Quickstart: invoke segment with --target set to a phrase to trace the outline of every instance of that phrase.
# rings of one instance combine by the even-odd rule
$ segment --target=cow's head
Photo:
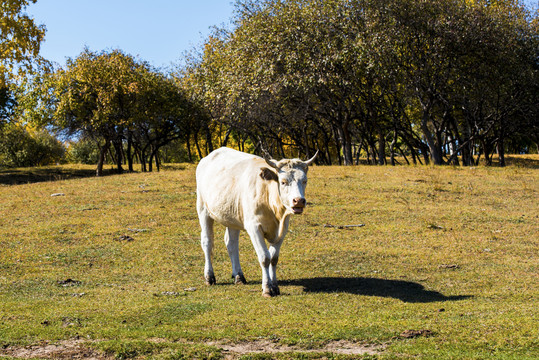
[[[303,161],[299,159],[283,159],[279,161],[274,160],[267,153],[264,158],[267,164],[276,170],[277,174],[277,178],[275,179],[278,183],[279,193],[280,198],[287,210],[295,214],[301,214],[306,206],[305,191],[307,183],[307,176],[308,168],[318,155],[318,150],[313,157],[307,161]]]

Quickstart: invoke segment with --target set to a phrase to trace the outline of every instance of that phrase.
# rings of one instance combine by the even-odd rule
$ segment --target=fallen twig
[[[138,233],[143,232],[147,232],[150,230],[146,229],[137,229],[127,228],[127,230],[133,232]]]
[[[339,225],[325,224],[324,227],[331,228],[343,229],[348,228],[364,227],[366,225],[364,224],[343,225]]]
[[[433,335],[433,332],[430,330],[425,330],[427,329],[423,330],[407,330],[403,332],[400,334],[400,338],[411,339],[409,338],[424,337],[428,337]]]
[[[438,268],[443,269],[457,269],[461,267],[457,264],[441,264],[443,265],[439,265]]]

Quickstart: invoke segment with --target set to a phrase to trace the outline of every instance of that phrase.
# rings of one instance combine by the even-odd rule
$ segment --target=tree
[[[136,96],[140,90],[140,83],[135,69],[146,64],[138,64],[134,58],[117,50],[110,52],[94,53],[86,49],[74,60],[68,60],[67,69],[61,69],[54,74],[52,86],[53,106],[55,125],[60,128],[65,129],[72,135],[78,134],[91,139],[99,143],[99,157],[96,175],[101,176],[106,155],[113,146],[116,151],[116,163],[118,172],[122,172],[123,142],[125,131],[131,124]]]
[[[8,87],[0,87],[0,131],[2,127],[13,114],[15,110],[17,103],[13,94]]]
[[[500,1],[469,14],[469,23],[476,28],[470,30],[478,40],[467,44],[468,51],[473,51],[474,57],[463,58],[459,70],[462,89],[467,89],[457,94],[458,103],[462,104],[463,116],[462,124],[469,129],[474,129],[473,134],[467,141],[472,143],[472,139],[480,144],[478,157],[483,155],[488,165],[492,165],[492,156],[495,151],[499,154],[500,165],[505,167],[505,140],[524,130],[533,132],[529,119],[533,119],[533,98],[537,99],[537,79],[538,69],[537,64],[539,44],[537,34],[530,26],[524,7],[516,1]],[[473,164],[468,151],[464,151],[469,159],[462,158],[465,164]]]
[[[40,45],[44,38],[45,32],[45,28],[43,25],[37,26],[32,19],[23,12],[30,2],[35,4],[36,0],[0,0],[0,128],[7,120],[8,116],[12,114],[16,102],[10,85],[13,76],[17,73],[23,74],[33,69],[33,65],[37,63],[42,65],[46,63],[43,59],[39,57],[39,51]]]
[[[218,120],[247,134],[256,142],[277,143],[277,149],[290,145],[308,151],[313,138],[323,138],[327,148],[331,135],[345,164],[352,164],[352,148],[363,148],[380,164],[384,164],[388,146],[392,163],[396,163],[394,153],[404,143],[415,161],[421,153],[425,160],[436,164],[455,163],[461,153],[464,165],[478,161],[472,158],[474,151],[485,154],[489,164],[496,143],[503,164],[503,139],[525,124],[533,104],[531,93],[537,72],[537,32],[528,20],[528,15],[518,1],[477,2],[454,0],[450,1],[366,0],[343,1],[291,0],[283,1],[237,1],[237,27],[215,46],[208,42],[201,66],[204,75],[210,72],[212,81],[203,80],[205,92],[221,103]]]
[[[62,161],[65,153],[65,149],[62,143],[45,130],[29,131],[29,129],[17,123],[10,123],[5,126],[3,131],[0,135],[0,166],[15,167],[37,166],[53,164]]]
[[[96,174],[100,177],[107,155],[112,158],[120,174],[123,170],[123,165],[127,162],[129,171],[133,171],[134,156],[138,156],[144,172],[148,163],[151,172],[153,160],[159,166],[158,153],[160,148],[181,137],[184,125],[188,103],[182,91],[173,79],[156,70],[147,64],[118,50],[96,53],[86,49],[75,59],[68,60],[66,69],[60,69],[54,73],[36,77],[26,87],[25,94],[20,98],[24,100],[25,116],[36,119],[43,125],[50,124],[60,131],[65,131],[68,138],[78,138],[98,144],[99,153]]]
[[[526,20],[527,13],[519,2],[510,0],[493,2],[435,1],[424,2],[408,1],[390,1],[378,7],[377,16],[383,24],[377,37],[378,41],[374,48],[382,48],[388,41],[391,45],[383,66],[393,65],[401,76],[396,78],[407,87],[404,99],[407,107],[416,114],[414,125],[419,129],[434,164],[455,163],[460,152],[464,165],[474,164],[473,154],[477,148],[486,156],[487,164],[491,163],[491,155],[497,142],[500,161],[503,166],[503,140],[511,130],[508,124],[514,124],[519,111],[524,110],[525,91],[531,84],[528,79],[534,79],[537,55],[537,35]]]
[[[358,77],[357,53],[351,43],[356,39],[342,25],[349,14],[347,8],[337,1],[324,2],[320,1],[305,2],[299,1],[266,1],[259,3],[245,1],[238,3],[238,26],[234,32],[217,41],[213,38],[206,44],[200,67],[201,78],[195,80],[205,85],[197,87],[203,89],[213,118],[251,138],[254,143],[262,143],[266,148],[271,147],[282,154],[284,145],[295,145],[308,155],[317,145],[317,138],[322,138],[329,158],[328,134],[334,134],[346,164],[352,164],[352,125],[357,101]]]
[[[34,3],[38,0],[0,0],[0,88],[5,87],[8,79],[15,71],[31,70],[34,61],[42,61],[39,56],[40,45],[44,38],[46,28],[42,25],[36,25],[33,19],[23,12],[30,3]]]
[[[138,68],[141,77],[140,90],[136,97],[133,121],[129,129],[128,138],[134,140],[133,145],[137,147],[143,171],[146,171],[146,162],[149,166],[149,171],[152,171],[152,164],[154,160],[159,171],[159,161],[158,156],[160,148],[167,145],[171,142],[182,138],[187,117],[188,102],[182,91],[174,79],[157,72],[150,71],[145,68]]]

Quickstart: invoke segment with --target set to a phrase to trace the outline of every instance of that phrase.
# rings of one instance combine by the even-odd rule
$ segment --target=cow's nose
[[[304,198],[294,198],[293,201],[293,206],[296,207],[305,207],[306,205],[306,199]]]

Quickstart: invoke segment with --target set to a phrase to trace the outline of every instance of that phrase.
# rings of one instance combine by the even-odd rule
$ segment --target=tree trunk
[[[128,171],[130,172],[134,172],[133,165],[133,159],[132,142],[132,136],[131,132],[128,133],[127,144],[127,155],[126,153],[128,164]]]
[[[324,131],[323,130],[324,144],[325,151],[327,158],[327,165],[332,165],[331,154],[330,146],[331,142],[331,139],[328,133]]]
[[[416,152],[415,148],[407,138],[406,134],[404,137],[403,135],[403,140],[405,144],[409,150],[412,157],[412,163],[415,165],[417,165],[418,154]]]
[[[474,162],[474,166],[478,166],[480,161],[481,155],[482,157],[482,148],[479,148],[478,155],[477,153],[477,158]]]
[[[400,153],[403,157],[407,163],[407,165],[410,165],[410,162],[403,151],[398,145],[397,148],[398,149]]]
[[[448,136],[448,143],[450,156],[451,162],[450,160],[451,165],[455,165],[458,166],[459,164],[458,157],[456,153],[456,150],[457,146],[455,140],[455,139],[450,133]]]
[[[156,148],[155,153],[155,163],[157,172],[160,172],[160,163],[159,152],[159,148]]]
[[[341,146],[342,153],[345,166],[353,165],[352,147],[351,140],[351,136],[350,132],[348,128],[348,121],[343,121],[341,126],[337,126],[337,132]]]
[[[364,137],[362,137],[360,143],[354,156],[355,156],[355,165],[359,165],[359,161],[362,149],[364,145],[365,141]]]
[[[423,116],[421,123],[421,129],[427,143],[429,150],[431,158],[435,165],[443,165],[444,163],[441,148],[439,143],[435,139],[435,138],[428,127],[428,123],[430,122],[430,117],[428,111],[424,111]]]
[[[286,158],[285,150],[284,149],[284,145],[282,141],[281,137],[277,137],[277,149],[278,149],[280,153],[282,158]]]
[[[199,155],[199,159],[202,159],[203,157],[199,144],[197,134],[194,134],[194,140],[198,155]]]
[[[382,130],[380,129],[378,133],[378,165],[385,165],[386,160],[385,147],[386,144],[385,137]]]
[[[393,138],[391,143],[390,144],[390,164],[393,166],[395,166],[395,147],[397,140],[397,131],[395,127],[393,134]],[[408,162],[407,159],[406,161]]]
[[[190,138],[190,134],[188,133],[186,137],[186,146],[188,157],[189,162],[192,163],[193,163],[193,161],[191,149]]]
[[[140,150],[141,172],[147,172],[146,159],[146,154],[147,146],[146,146]]]
[[[223,147],[226,147],[230,136],[231,130],[231,128],[228,128],[225,133],[225,134],[222,144]]]
[[[473,157],[472,153],[473,145],[473,141],[470,140],[472,136],[472,131],[470,125],[466,124],[463,129],[462,134],[462,139],[460,136],[458,139],[462,147],[461,152],[461,157],[463,166],[473,166]],[[462,146],[467,140],[469,144]]]
[[[335,144],[334,144],[336,149],[338,164],[341,165],[342,165],[342,158],[341,153],[342,145],[340,140],[340,136],[338,135],[338,131],[335,126],[332,126],[333,137],[335,140]]]
[[[378,154],[375,141],[371,138],[369,142],[370,151],[372,156],[372,164],[370,160],[369,159],[368,164],[376,165],[378,163],[377,156],[378,158]]]
[[[248,138],[241,138],[239,142],[238,143],[240,151],[244,152],[245,150],[245,143],[247,139]]]
[[[344,136],[345,136],[344,140],[343,149],[344,165],[347,166],[353,165],[353,159],[352,150],[351,137],[349,133],[348,129],[345,129]]]
[[[110,140],[106,140],[105,144],[102,146],[100,146],[100,152],[97,166],[96,175],[98,177],[103,175],[103,167],[107,151],[109,150],[110,144]]]
[[[306,158],[309,159],[310,159],[310,157],[309,138],[307,134],[307,125],[306,125],[302,127],[302,132],[305,149]]]
[[[118,175],[123,173],[123,166],[122,168],[123,160],[123,146],[122,141],[120,138],[119,140],[115,140],[113,143],[116,154],[116,159],[117,171]]]
[[[212,137],[211,131],[208,124],[206,123],[204,128],[205,130],[206,138],[206,142],[207,154],[213,152],[213,148]]]
[[[497,143],[497,148],[499,159],[499,163],[501,167],[506,167],[505,156],[504,142],[503,133]]]

